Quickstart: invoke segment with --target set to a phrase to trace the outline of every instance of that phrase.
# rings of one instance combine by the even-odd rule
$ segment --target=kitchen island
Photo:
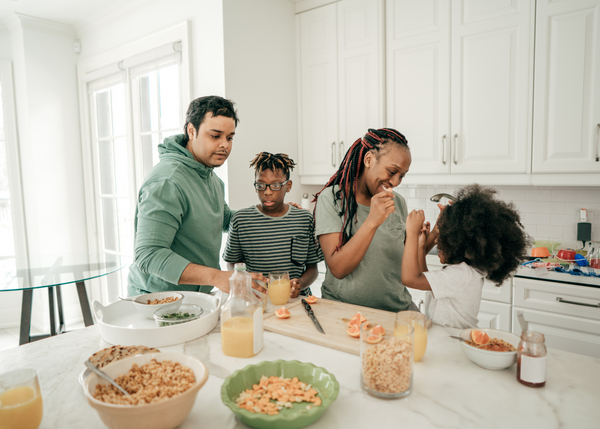
[[[180,428],[245,428],[220,400],[220,389],[224,379],[236,370],[261,361],[281,359],[309,362],[325,368],[335,375],[341,387],[338,398],[311,428],[370,428],[374,427],[433,428],[597,428],[600,421],[600,359],[552,349],[548,350],[547,386],[539,389],[527,388],[516,381],[516,365],[502,371],[491,371],[476,366],[463,353],[458,342],[448,337],[459,330],[434,325],[430,331],[427,351],[421,362],[415,363],[413,392],[407,398],[391,401],[372,398],[360,390],[359,357],[270,332],[265,332],[265,348],[256,356],[249,359],[231,358],[222,354],[220,342],[220,331],[218,327],[208,335],[184,344],[161,348],[162,351],[184,352],[201,360],[208,368],[210,375],[207,383],[199,392],[194,408]],[[44,416],[40,428],[105,428],[95,410],[88,404],[78,380],[85,360],[96,351],[109,345],[102,341],[97,325],[0,352],[0,373],[21,367],[34,368],[38,373],[44,400]]]

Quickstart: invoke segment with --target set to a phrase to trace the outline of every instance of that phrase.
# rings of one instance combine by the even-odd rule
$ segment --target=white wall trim
[[[296,14],[300,13],[326,5],[332,3],[334,3],[341,0],[288,0],[295,4],[295,10]]]
[[[75,38],[76,34],[74,28],[68,25],[48,20],[22,14],[14,13],[3,22],[10,28],[14,27],[15,25],[19,25],[23,28],[52,32]]]

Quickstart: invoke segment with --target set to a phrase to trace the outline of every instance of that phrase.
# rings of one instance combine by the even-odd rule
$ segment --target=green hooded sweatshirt
[[[148,174],[139,192],[134,223],[134,262],[131,266],[128,278],[128,292],[130,296],[143,293],[176,290],[184,290],[209,292],[213,286],[191,285],[179,285],[178,282],[186,266],[191,263],[219,269],[220,252],[222,233],[227,232],[232,214],[224,199],[224,184],[210,168],[195,160],[191,152],[184,147],[182,134],[166,138],[158,147],[160,161]]]

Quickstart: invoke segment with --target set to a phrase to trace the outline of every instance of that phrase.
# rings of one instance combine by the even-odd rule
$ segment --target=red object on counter
[[[575,259],[576,252],[573,250],[566,250],[562,249],[564,250],[559,250],[557,257],[562,260],[569,261],[574,261]]]
[[[594,259],[591,259],[589,265],[591,268],[600,269],[600,259],[596,258],[592,258]]]

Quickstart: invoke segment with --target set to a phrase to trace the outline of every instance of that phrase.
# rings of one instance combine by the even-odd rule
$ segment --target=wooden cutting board
[[[372,326],[381,324],[389,333],[393,332],[396,313],[324,299],[320,298],[316,303],[311,305],[315,315],[326,334],[319,332],[306,312],[300,300],[285,306],[289,310],[291,315],[288,319],[279,319],[273,313],[265,314],[263,325],[265,330],[273,332],[356,355],[360,355],[360,339],[352,337],[346,333],[348,327],[347,323],[359,310]]]

